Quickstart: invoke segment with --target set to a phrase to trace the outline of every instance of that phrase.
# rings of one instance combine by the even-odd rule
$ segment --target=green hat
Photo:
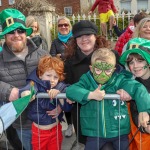
[[[26,20],[25,16],[19,11],[15,9],[11,9],[11,8],[9,9],[4,9],[4,10],[0,12],[0,23],[2,27],[2,33],[0,33],[0,38],[1,38],[6,34],[18,28],[20,28],[26,30],[27,36],[31,35],[32,31],[33,32],[32,28],[27,28],[25,24],[25,20]]]
[[[119,60],[121,64],[126,65],[126,61],[129,55],[129,54],[136,53],[142,56],[142,58],[146,60],[149,65],[150,63],[150,40],[149,40],[142,38],[134,38],[130,40],[127,44],[126,51],[120,56],[120,60]]]

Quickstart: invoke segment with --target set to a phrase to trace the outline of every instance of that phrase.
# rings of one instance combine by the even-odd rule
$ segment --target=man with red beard
[[[0,20],[2,27],[2,33],[0,34],[0,38],[4,37],[5,39],[5,43],[4,43],[2,52],[0,54],[0,101],[7,102],[5,103],[18,99],[18,95],[19,91],[18,89],[26,85],[26,78],[37,66],[39,60],[41,56],[48,55],[48,51],[43,50],[38,47],[29,39],[27,39],[27,35],[28,37],[33,32],[32,28],[27,28],[25,25],[25,16],[19,11],[15,9],[4,9],[4,10],[0,12]],[[26,113],[26,109],[19,118],[14,122],[13,127],[8,128],[7,137],[11,144],[15,149],[23,149],[19,147],[20,145],[17,146],[18,142],[15,141],[16,135],[14,135],[17,130],[17,134],[22,143],[23,146],[25,150],[30,150],[32,149],[31,144],[31,122],[32,121],[28,120]]]

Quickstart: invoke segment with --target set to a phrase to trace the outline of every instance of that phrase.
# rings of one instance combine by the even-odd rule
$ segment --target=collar
[[[58,32],[58,38],[61,42],[65,43],[69,42],[68,41],[72,36],[72,31],[70,31],[67,35],[63,35]]]
[[[82,52],[79,48],[78,48],[75,53],[75,54],[72,59],[72,64],[78,64],[82,62],[82,61],[86,59],[90,61],[88,62],[90,62],[92,54],[93,54],[93,52],[88,55],[86,55],[83,53]]]

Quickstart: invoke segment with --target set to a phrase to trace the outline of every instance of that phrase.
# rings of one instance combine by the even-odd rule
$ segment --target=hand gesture
[[[104,90],[100,90],[101,86],[100,84],[97,89],[89,93],[88,98],[88,99],[92,99],[100,101],[101,99],[102,101],[105,95],[105,91]]]

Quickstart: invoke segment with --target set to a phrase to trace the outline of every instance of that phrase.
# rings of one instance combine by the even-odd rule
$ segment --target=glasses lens
[[[18,34],[22,34],[26,32],[26,30],[22,29],[17,29],[15,30],[14,30],[8,33],[9,34],[14,34],[16,31]]]
[[[68,24],[58,24],[58,27],[64,27],[62,26],[67,27],[70,25]]]

